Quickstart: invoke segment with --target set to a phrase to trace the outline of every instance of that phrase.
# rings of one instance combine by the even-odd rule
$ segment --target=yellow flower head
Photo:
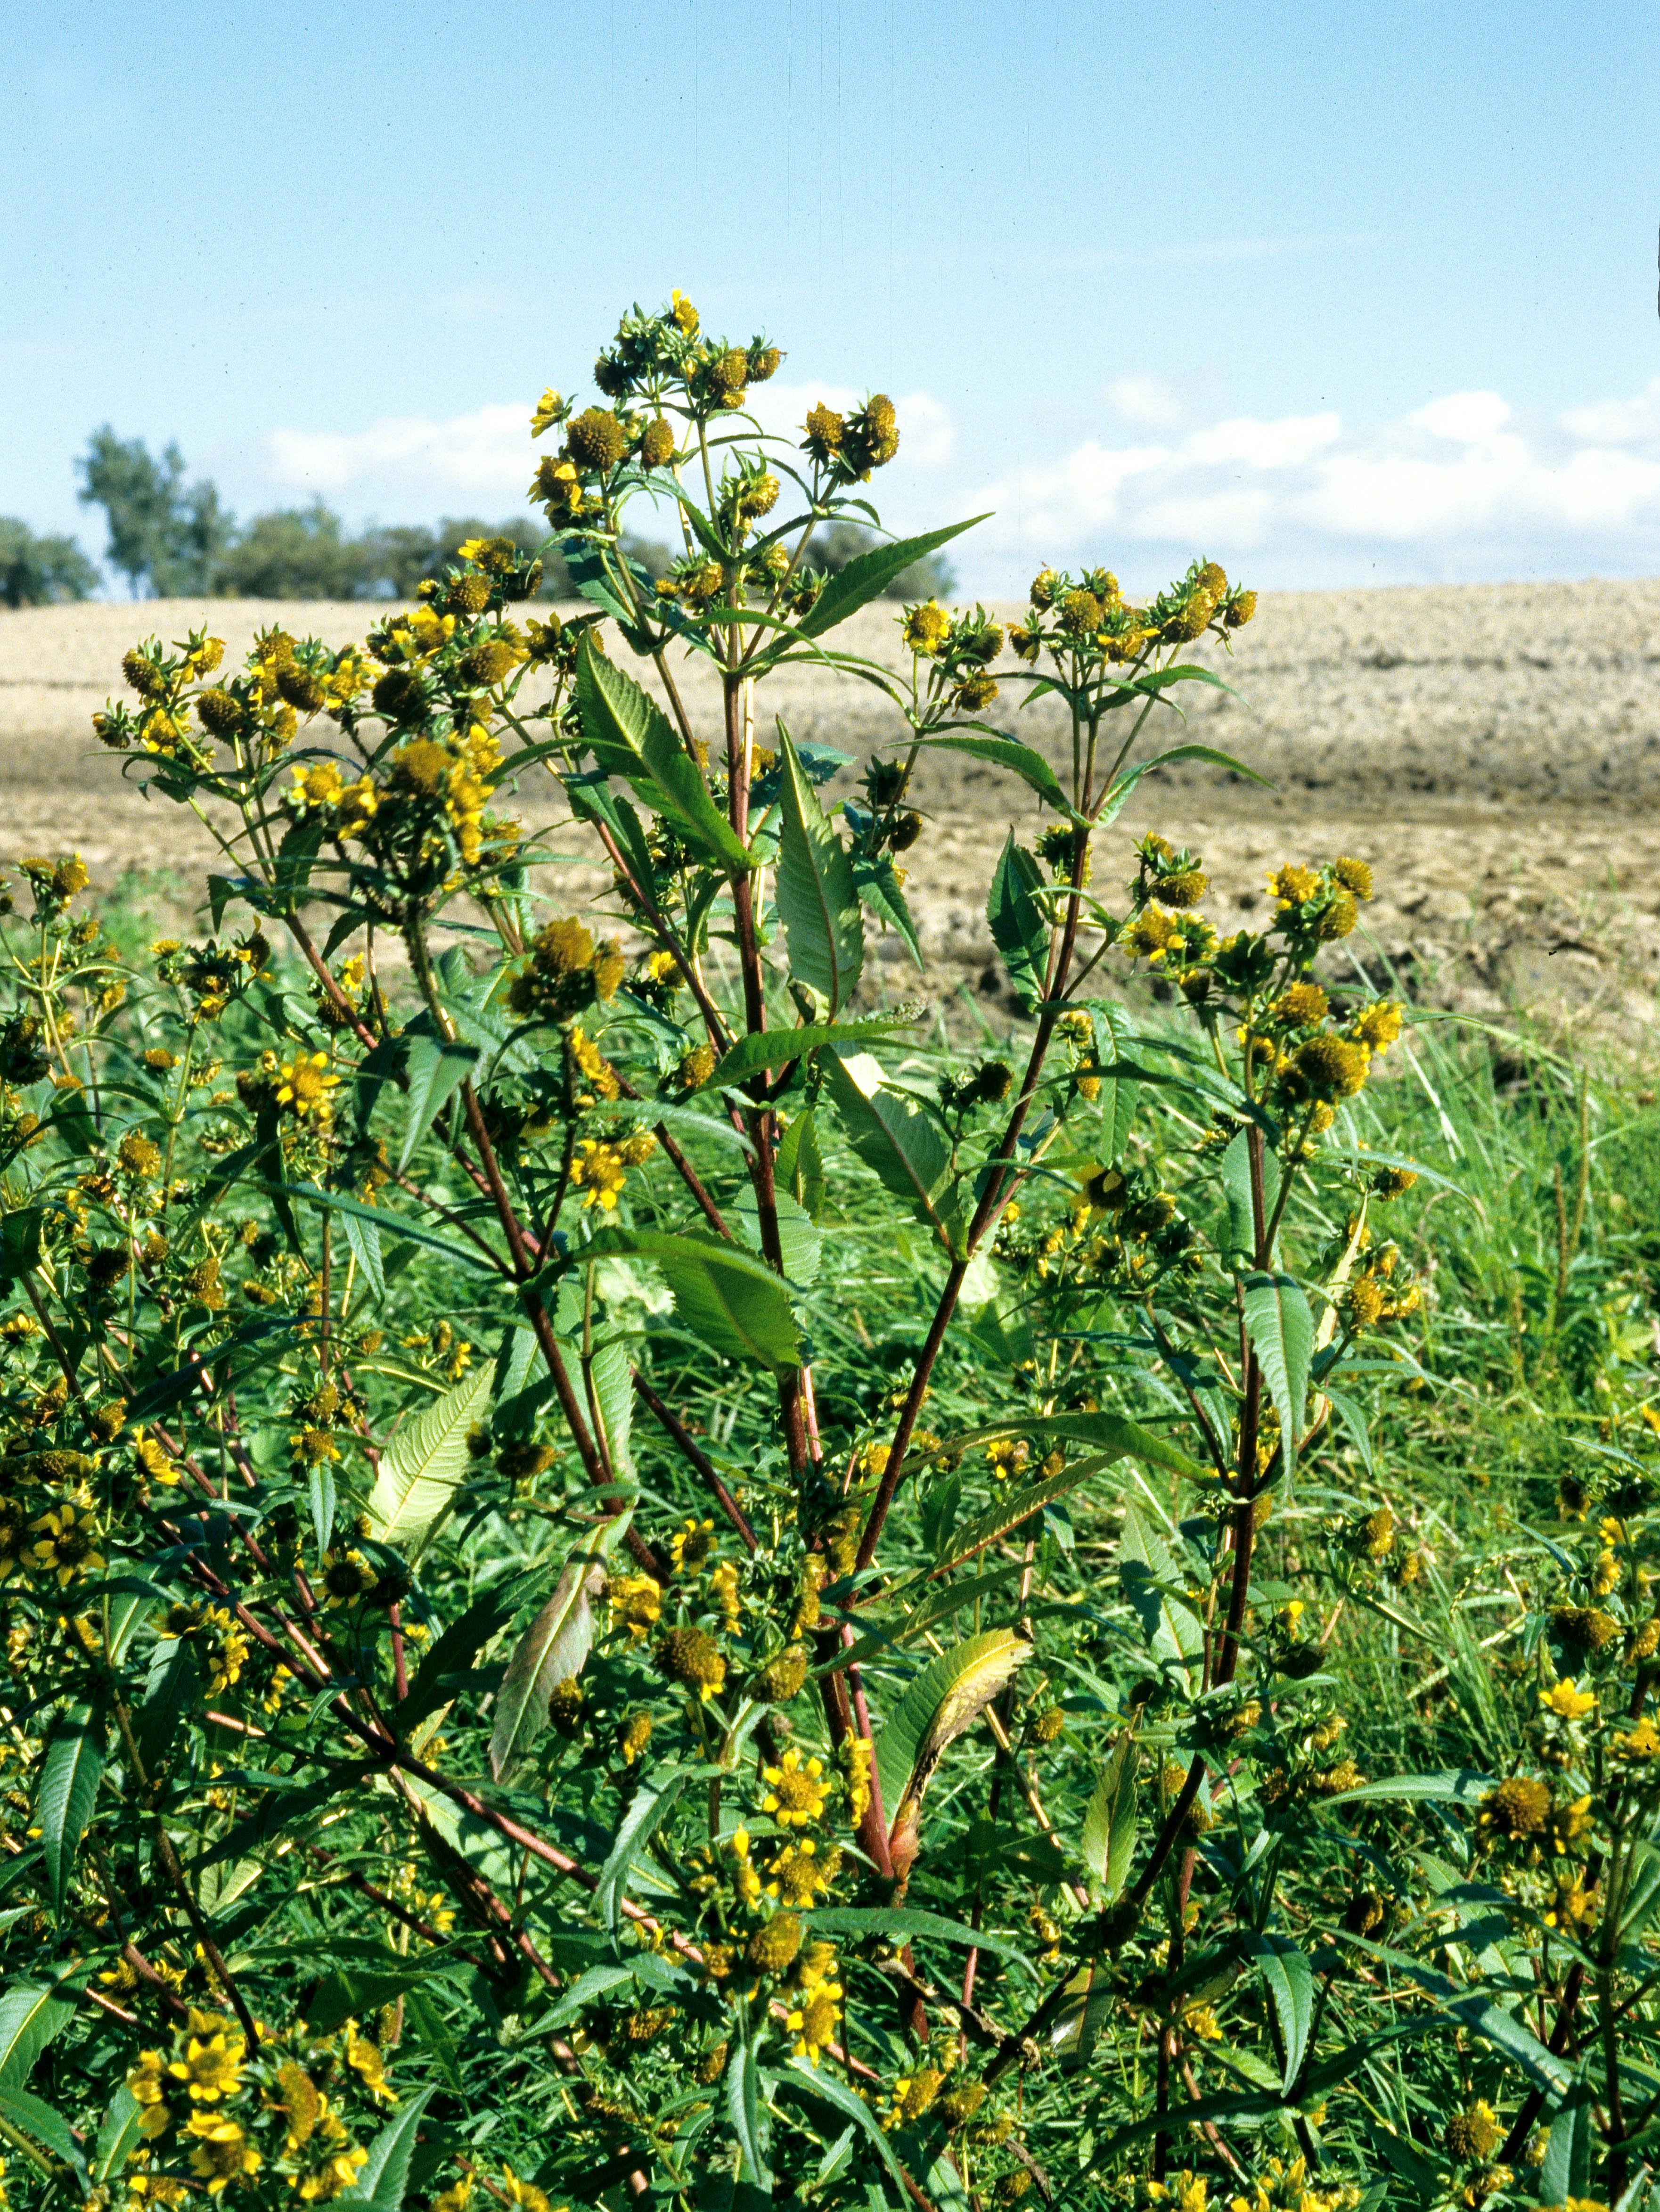
[[[259,2151],[248,2141],[240,2125],[228,2118],[204,2111],[194,2113],[187,2124],[187,2133],[195,2138],[192,2149],[192,2172],[212,2196],[220,2196],[232,2181],[240,2181],[258,2171],[263,2160]]]
[[[606,1586],[606,1596],[613,1626],[626,1628],[632,1641],[639,1642],[660,1619],[662,1591],[657,1582],[649,1576],[611,1577]]]
[[[329,1094],[339,1085],[341,1079],[329,1071],[328,1054],[320,1052],[309,1055],[297,1054],[293,1061],[282,1065],[276,1101],[301,1119],[313,1115],[325,1121],[331,1116],[332,1103]]]
[[[773,1814],[782,1827],[804,1827],[824,1815],[829,1788],[822,1762],[815,1757],[802,1764],[800,1750],[793,1746],[786,1750],[778,1766],[763,1766],[762,1778],[770,1786],[763,1801],[763,1810]]]
[[[1581,1720],[1596,1711],[1597,1698],[1592,1691],[1578,1691],[1572,1677],[1566,1677],[1557,1682],[1548,1692],[1541,1692],[1540,1706],[1558,1717],[1570,1721]]]
[[[614,1210],[626,1180],[626,1165],[617,1148],[597,1139],[582,1139],[578,1146],[571,1170],[571,1185],[582,1190],[584,1208],[598,1207],[604,1212]]]
[[[197,2015],[182,2057],[174,2059],[167,2069],[172,2077],[185,2083],[193,2101],[212,2104],[240,2087],[241,2065],[246,2046],[244,2039],[208,2015]]]
[[[671,1556],[676,1573],[695,1573],[711,1555],[714,1548],[715,1540],[713,1519],[706,1518],[701,1522],[688,1518],[670,1540]]]

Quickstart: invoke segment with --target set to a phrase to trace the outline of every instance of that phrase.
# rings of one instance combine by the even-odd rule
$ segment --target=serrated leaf
[[[634,1397],[629,1346],[624,1337],[611,1336],[596,1346],[587,1364],[607,1461],[612,1480],[630,1483],[635,1479],[631,1443]]]
[[[700,769],[687,753],[662,711],[642,688],[600,653],[588,631],[578,647],[576,696],[585,738],[601,769],[624,780],[696,848],[728,871],[746,873],[751,863],[744,846],[714,803]]]
[[[54,1912],[61,1913],[79,1844],[89,1823],[105,1763],[103,1721],[82,1706],[62,1716],[53,1728],[43,1759],[35,1808],[35,1824],[40,1829],[49,1890]]]
[[[763,1030],[742,1036],[723,1056],[699,1091],[717,1091],[736,1085],[766,1069],[780,1069],[794,1061],[804,1060],[829,1047],[852,1050],[891,1039],[897,1027],[906,1025],[907,1016],[894,1014],[866,1021],[812,1024]]]
[[[876,1735],[876,1758],[895,1870],[903,1878],[915,1856],[921,1804],[932,1777],[946,1749],[973,1724],[987,1705],[1000,1693],[1033,1650],[1031,1642],[1006,1627],[981,1634],[940,1655],[912,1680]]]
[[[1008,1489],[986,1510],[952,1531],[944,1550],[929,1571],[931,1576],[941,1575],[964,1563],[1076,1488],[1103,1466],[1103,1461],[1093,1460],[1081,1462],[1038,1483]]]
[[[1323,1806],[1334,1807],[1350,1802],[1444,1802],[1475,1804],[1498,1786],[1495,1777],[1475,1770],[1462,1769],[1380,1778],[1322,1800]]]
[[[371,1536],[378,1542],[404,1548],[410,1560],[417,1559],[448,1510],[471,1466],[466,1443],[468,1431],[481,1417],[492,1393],[493,1369],[486,1362],[402,1425],[383,1452],[368,1504]]]
[[[0,2117],[83,2178],[86,2169],[82,2154],[72,2130],[60,2115],[43,2100],[14,2085],[0,2084]]]
[[[117,2087],[106,2110],[96,2137],[90,2176],[94,2183],[107,2182],[120,2171],[140,2141],[145,2109],[125,2082]]]
[[[826,817],[781,720],[778,727],[782,771],[780,837],[775,897],[786,934],[791,974],[827,1000],[832,1017],[849,998],[862,971],[865,948],[862,915],[848,851]]]
[[[1105,827],[1115,820],[1142,779],[1158,768],[1191,760],[1220,767],[1263,787],[1273,788],[1272,781],[1218,749],[1195,744],[1177,746],[1128,770],[1112,787],[1096,817],[1098,827]],[[1167,679],[1177,676],[1177,670],[1163,672]]]
[[[903,2172],[892,2148],[870,2106],[827,2069],[814,2069],[805,2059],[793,2061],[777,2077],[774,2094],[800,2096],[827,2106],[856,2126],[873,2146],[891,2179],[902,2193],[902,2202],[910,2199]]]
[[[596,1902],[605,1928],[614,1935],[618,1925],[633,1862],[668,1814],[690,1776],[684,1771],[672,1771],[639,1789],[624,1812],[599,1875],[595,1892]]]
[[[806,1289],[818,1279],[824,1238],[806,1211],[787,1190],[781,1187],[775,1189],[775,1202],[783,1274],[790,1283]],[[757,1201],[751,1188],[741,1191],[733,1209],[748,1242],[757,1252],[762,1249]]]
[[[1438,2001],[1443,2013],[1461,2022],[1516,2063],[1536,2087],[1562,2094],[1574,2087],[1573,2073],[1567,2062],[1545,2047],[1521,2020],[1475,1990],[1464,1988],[1399,1950],[1371,1940],[1351,1936],[1348,1940],[1356,1947],[1384,1961]]]
[[[1000,1437],[1020,1437],[1082,1444],[1111,1455],[1134,1458],[1149,1466],[1192,1480],[1204,1480],[1210,1471],[1163,1437],[1124,1416],[1101,1412],[1024,1417],[963,1433],[950,1439],[940,1449],[958,1452]]]
[[[826,1181],[824,1163],[818,1144],[814,1109],[809,1108],[796,1116],[781,1138],[775,1161],[775,1185],[780,1191],[787,1191],[816,1223],[824,1204]]]
[[[1220,1158],[1219,1172],[1226,1204],[1225,1254],[1241,1267],[1254,1267],[1256,1255],[1256,1233],[1250,1176],[1249,1132],[1241,1130],[1230,1141]],[[1262,1170],[1265,1219],[1271,1219],[1280,1195],[1281,1172],[1277,1155],[1263,1146]]]
[[[823,635],[884,592],[889,584],[917,562],[988,517],[981,515],[921,535],[879,546],[848,561],[827,583],[811,609],[794,626],[798,634],[812,639]]]
[[[368,2146],[368,2156],[353,2187],[335,2199],[335,2203],[371,2202],[385,2212],[398,2212],[407,2188],[417,2129],[432,2092],[429,2087],[406,2096],[399,2109]]]
[[[1155,1658],[1180,1663],[1184,1674],[1203,1650],[1203,1630],[1199,1616],[1180,1592],[1183,1582],[1162,1533],[1134,1498],[1127,1504],[1119,1547],[1120,1578],[1125,1596],[1138,1615],[1150,1650]]]
[[[861,903],[883,927],[893,929],[905,945],[911,960],[920,972],[925,969],[915,925],[901,885],[896,864],[891,854],[885,853],[875,856],[856,855],[853,861],[854,879]]]
[[[766,2162],[763,2112],[756,2050],[745,2034],[731,2054],[727,2072],[726,2112],[742,2158],[739,2179],[752,2181],[769,2196],[773,2179]]]
[[[340,1215],[349,1249],[360,1271],[375,1297],[384,1299],[386,1289],[379,1223],[347,1212]]]
[[[875,1933],[909,1941],[914,1938],[935,1940],[971,1948],[979,1948],[1007,1959],[1022,1960],[1025,1955],[1018,1946],[993,1931],[976,1929],[961,1921],[927,1909],[905,1905],[864,1907],[817,1907],[812,1911],[808,1923],[811,1934],[844,1937],[863,1937]]]
[[[616,1226],[598,1231],[586,1249],[595,1257],[608,1255],[649,1259],[658,1267],[674,1297],[678,1316],[708,1346],[726,1356],[758,1362],[774,1373],[800,1364],[800,1339],[785,1281],[759,1261],[726,1242],[690,1233],[625,1230]]]
[[[843,1057],[832,1054],[823,1063],[824,1083],[855,1152],[891,1192],[904,1200],[916,1217],[953,1254],[961,1234],[961,1223],[953,1202],[956,1189],[949,1143],[927,1113],[915,1102],[877,1082],[868,1092]]]
[[[988,731],[978,735],[941,734],[919,740],[921,748],[948,750],[1009,769],[1028,785],[1055,810],[1075,822],[1077,818],[1071,802],[1049,763],[1031,747],[1011,737]]]
[[[1127,1731],[1121,1738],[1113,1757],[1099,1778],[1085,1814],[1079,1850],[1104,1904],[1111,1904],[1122,1890],[1133,1854],[1137,1825],[1135,1778],[1139,1755],[1134,1737]]]
[[[1035,857],[1016,843],[1012,830],[999,858],[988,896],[987,921],[1013,985],[1028,1011],[1042,998],[1050,933],[1044,913],[1031,895],[1044,886],[1043,871]]]
[[[1287,1474],[1292,1471],[1305,1426],[1306,1403],[1315,1330],[1306,1298],[1294,1279],[1280,1273],[1250,1273],[1243,1277],[1243,1311],[1246,1330],[1280,1419]]]
[[[397,1164],[399,1172],[404,1170],[440,1111],[473,1072],[479,1055],[473,1047],[418,1030],[406,1034],[407,1098],[404,1132]]]
[[[511,1621],[517,1611],[529,1571],[521,1570],[510,1573],[474,1598],[430,1647],[413,1679],[398,1716],[405,1731],[453,1698],[454,1678],[470,1668],[477,1657]]]
[[[73,2017],[76,2008],[75,2000],[60,1996],[51,1985],[26,1982],[12,1986],[0,1999],[0,2082],[24,2085],[42,2051]]]
[[[1587,2084],[1578,2082],[1548,2116],[1548,2136],[1545,2157],[1537,2178],[1538,2200],[1541,2206],[1566,2206],[1571,2199],[1588,2197],[1596,2141],[1594,2099]]]
[[[537,1614],[514,1650],[496,1696],[489,1753],[491,1771],[498,1782],[515,1765],[545,1726],[553,1690],[579,1675],[593,1645],[593,1601],[604,1587],[603,1546],[586,1543],[566,1562],[550,1597]]]
[[[1258,1962],[1275,2008],[1284,2051],[1281,2090],[1288,2095],[1296,2084],[1303,2069],[1314,2016],[1315,1993],[1312,1967],[1302,1951],[1286,1939],[1271,1935],[1246,1937],[1245,1948]]]

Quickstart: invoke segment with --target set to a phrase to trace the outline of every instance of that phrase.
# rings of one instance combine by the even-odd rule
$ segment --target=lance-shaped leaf
[[[779,1143],[775,1164],[775,1182],[779,1191],[787,1191],[815,1221],[823,1209],[826,1187],[825,1170],[818,1144],[814,1109],[808,1108],[791,1122]]]
[[[751,862],[742,843],[714,803],[697,763],[689,756],[661,710],[641,687],[597,650],[591,633],[585,633],[579,647],[576,695],[584,736],[600,768],[626,781],[700,851],[729,871],[747,872]]]
[[[824,1236],[816,1226],[804,1206],[783,1187],[775,1190],[775,1206],[783,1275],[793,1284],[805,1289],[818,1280]],[[733,1210],[746,1239],[757,1251],[763,1249],[757,1201],[751,1188],[739,1193]]]
[[[551,1595],[535,1617],[514,1651],[496,1697],[489,1753],[492,1773],[499,1782],[545,1727],[553,1691],[579,1675],[591,1650],[593,1632],[593,1603],[605,1585],[604,1559],[631,1516],[627,1511],[606,1521],[594,1538],[569,1557]]]
[[[605,1928],[614,1935],[620,1922],[628,1881],[635,1855],[642,1850],[672,1809],[680,1790],[692,1777],[687,1770],[671,1770],[638,1789],[623,1814],[596,1885],[595,1898]]]
[[[1139,1753],[1133,1735],[1127,1730],[1098,1780],[1085,1814],[1081,1841],[1081,1854],[1103,1903],[1111,1904],[1122,1889],[1134,1850],[1136,1828],[1135,1776]]]
[[[472,1371],[400,1428],[383,1452],[368,1502],[370,1533],[376,1541],[404,1547],[411,1561],[418,1557],[447,1510],[471,1465],[466,1443],[469,1430],[481,1416],[492,1392],[493,1368],[489,1363]]]
[[[1251,1182],[1248,1133],[1241,1130],[1228,1142],[1219,1164],[1226,1206],[1227,1222],[1224,1249],[1239,1264],[1249,1267],[1255,1263],[1257,1240]],[[1264,1146],[1262,1166],[1265,1222],[1272,1218],[1281,1188],[1281,1171],[1277,1156]]]
[[[774,1373],[800,1364],[800,1340],[786,1283],[763,1263],[729,1243],[693,1234],[617,1228],[599,1231],[586,1250],[595,1258],[609,1255],[646,1258],[657,1264],[675,1300],[676,1310],[682,1322],[710,1348],[727,1357],[758,1362]]]
[[[923,747],[952,750],[1011,770],[1056,811],[1075,822],[1079,819],[1051,764],[1031,747],[1011,737],[988,731],[978,734],[943,734],[919,740]]]
[[[406,1063],[408,1084],[406,1123],[397,1167],[401,1170],[407,1167],[414,1152],[442,1108],[472,1073],[479,1056],[474,1047],[418,1031],[409,1035]]]
[[[1250,1273],[1243,1278],[1243,1310],[1246,1330],[1280,1419],[1287,1473],[1291,1470],[1305,1428],[1310,1369],[1315,1333],[1312,1317],[1302,1289],[1292,1278],[1280,1273]]]
[[[954,1454],[1000,1437],[1015,1437],[1079,1443],[1115,1457],[1134,1457],[1146,1465],[1192,1480],[1205,1480],[1210,1471],[1159,1434],[1124,1416],[1105,1412],[1020,1417],[958,1435],[939,1448],[940,1452]]]
[[[41,2051],[74,2016],[76,2008],[75,1998],[44,1984],[24,1982],[11,1987],[0,1999],[0,2082],[25,2084]]]
[[[381,2212],[399,2212],[408,2186],[418,2125],[432,2091],[429,2087],[409,2097],[368,2146],[367,2159],[353,2187],[334,2200],[338,2203],[370,2202]]]
[[[1013,984],[1028,1010],[1042,999],[1050,930],[1041,907],[1031,895],[1044,885],[1043,872],[1034,856],[1016,844],[1012,830],[996,866],[988,898],[987,920]]]
[[[780,1069],[796,1060],[804,1060],[828,1048],[850,1051],[891,1038],[895,1027],[908,1025],[912,1017],[901,1009],[883,1017],[851,1023],[828,1023],[763,1030],[741,1036],[721,1058],[707,1080],[698,1087],[702,1091],[718,1090],[739,1084],[763,1069]]]
[[[740,2182],[752,2182],[764,2197],[771,2196],[773,2178],[766,2160],[766,2105],[761,2091],[756,2049],[745,2033],[732,2054],[726,2076],[726,2106],[727,2117],[741,2154]]]
[[[597,1346],[586,1365],[599,1418],[598,1425],[613,1481],[631,1482],[635,1479],[631,1440],[634,1399],[628,1341],[623,1336],[611,1336]]]
[[[775,2082],[774,2094],[780,2098],[793,2096],[825,2106],[867,2137],[903,2199],[909,2195],[906,2175],[870,2104],[828,2070],[812,2067],[806,2059],[794,2061]]]
[[[1142,778],[1158,768],[1193,760],[1225,769],[1231,774],[1266,787],[1273,787],[1269,780],[1216,748],[1195,744],[1177,746],[1128,770],[1111,787],[1096,817],[1098,827],[1105,827],[1115,820]]]
[[[1126,1597],[1139,1616],[1150,1652],[1157,1659],[1181,1663],[1184,1674],[1189,1662],[1199,1657],[1203,1647],[1203,1630],[1198,1615],[1185,1597],[1183,1581],[1168,1547],[1151,1517],[1132,1500],[1126,1509],[1119,1549],[1121,1584]]]
[[[951,1531],[938,1561],[929,1571],[931,1577],[941,1575],[968,1561],[1076,1488],[1108,1462],[1098,1458],[1081,1462],[1041,1482],[1007,1490],[984,1511]]]
[[[932,1231],[948,1250],[956,1251],[962,1224],[953,1202],[957,1187],[946,1139],[923,1107],[882,1085],[880,1067],[866,1054],[850,1061],[833,1054],[824,1061],[824,1082],[855,1152],[878,1176],[885,1188],[905,1200],[919,1220]]]
[[[920,972],[923,967],[916,927],[899,881],[896,865],[891,854],[885,853],[873,857],[858,856],[853,861],[854,879],[862,904],[883,928],[892,928],[904,945],[912,961]]]
[[[1301,2075],[1314,2016],[1315,1994],[1313,1974],[1308,1958],[1286,1938],[1269,1935],[1245,1938],[1247,1949],[1257,1959],[1275,2008],[1284,2053],[1282,2089],[1289,2094]]]
[[[119,2172],[142,2139],[142,2127],[148,2107],[142,2105],[125,2081],[117,2087],[105,2112],[95,2142],[90,2176],[94,2182],[106,2182]]]
[[[42,1764],[35,1808],[35,1822],[40,1830],[53,1911],[62,1911],[76,1850],[89,1823],[105,1763],[103,1721],[83,1706],[64,1715],[53,1727]]]
[[[935,1771],[947,1747],[969,1729],[988,1705],[1000,1693],[1032,1650],[1031,1642],[1006,1628],[983,1633],[941,1655],[914,1678],[876,1735],[876,1758],[885,1812],[891,1823],[890,1850],[896,1872],[903,1879],[915,1858],[922,1800]]]
[[[833,1015],[849,998],[862,970],[864,953],[863,920],[851,862],[841,839],[826,817],[781,720],[778,726],[781,759],[781,825],[775,899],[785,928],[792,975],[825,998]]]
[[[795,625],[796,632],[809,638],[821,636],[878,596],[907,569],[988,516],[982,515],[915,537],[880,545],[850,560],[830,580],[811,609]]]

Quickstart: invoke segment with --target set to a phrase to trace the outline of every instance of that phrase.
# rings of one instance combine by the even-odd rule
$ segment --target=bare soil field
[[[1352,854],[1372,863],[1379,890],[1355,949],[1372,967],[1391,963],[1420,1000],[1490,1018],[1523,1013],[1567,1036],[1590,1025],[1649,1056],[1660,964],[1660,580],[1272,594],[1228,657],[1205,651],[1237,693],[1183,686],[1186,725],[1162,715],[1161,745],[1193,739],[1222,748],[1272,781],[1271,790],[1209,769],[1181,768],[1147,780],[1119,826],[1127,878],[1130,839],[1151,826],[1202,853],[1215,890],[1209,910],[1225,928],[1262,915],[1266,874],[1280,860]],[[186,884],[212,856],[211,838],[186,812],[144,794],[90,734],[90,714],[120,687],[119,655],[140,635],[176,638],[204,623],[238,656],[266,623],[343,644],[376,615],[362,605],[162,602],[73,606],[0,614],[0,855],[76,848],[105,882],[127,869],[169,871]],[[979,764],[936,754],[920,770],[915,793],[929,827],[906,861],[933,992],[968,985],[994,1005],[1003,988],[980,901],[997,845],[1026,817],[1027,793]],[[860,755],[903,727],[879,694],[854,679],[807,668],[786,673],[766,688],[794,735]],[[1022,714],[1023,684],[1008,679],[992,716],[1061,757],[1065,735],[1050,702]],[[866,611],[837,640],[874,658],[897,661],[891,609]],[[712,728],[717,700],[696,666],[683,684],[691,713]],[[581,864],[548,887],[571,903],[603,880]],[[887,945],[894,990],[918,988],[899,947]],[[590,849],[574,829],[553,840],[580,863]],[[1111,842],[1097,866],[1099,887],[1113,883]],[[526,821],[544,819],[526,792]]]

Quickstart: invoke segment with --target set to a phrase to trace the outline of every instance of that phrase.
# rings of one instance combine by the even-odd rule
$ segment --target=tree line
[[[468,539],[504,536],[526,553],[543,549],[547,532],[528,514],[491,522],[476,516],[447,517],[434,525],[371,525],[354,534],[324,500],[263,513],[240,524],[208,477],[190,478],[184,454],[175,442],[154,454],[142,438],[121,439],[107,423],[93,434],[77,464],[80,501],[103,511],[108,538],[103,560],[137,598],[242,598],[285,599],[408,599],[423,579],[440,574]],[[72,536],[34,532],[20,519],[0,516],[0,604],[13,608],[87,599],[100,587],[100,571]],[[815,533],[807,552],[812,564],[833,574],[879,541],[874,532],[839,521]],[[937,554],[917,563],[891,583],[887,596],[912,599],[950,592],[956,580],[949,563]],[[546,547],[538,596],[552,600],[574,595],[564,562],[556,547]],[[660,574],[672,556],[663,545],[632,539],[626,549],[651,574]]]

